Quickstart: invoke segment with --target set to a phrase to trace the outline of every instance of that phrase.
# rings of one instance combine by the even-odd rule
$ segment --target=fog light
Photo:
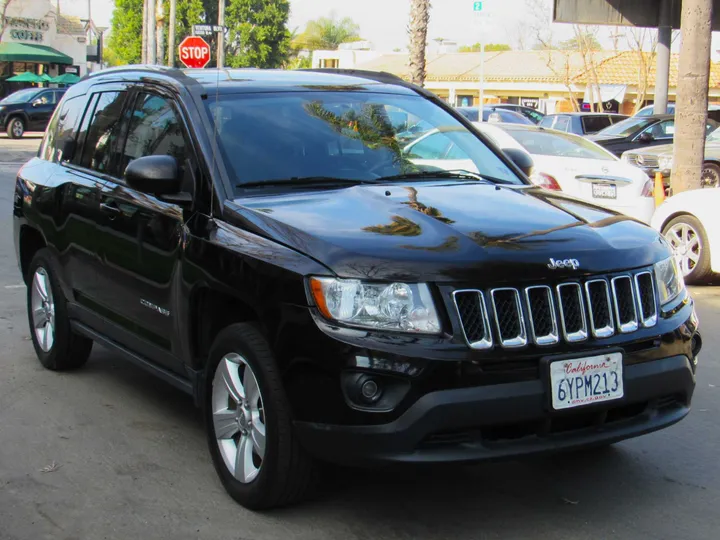
[[[366,380],[362,385],[361,390],[362,396],[366,399],[372,402],[377,400],[379,396],[379,389],[377,383],[373,380]]]

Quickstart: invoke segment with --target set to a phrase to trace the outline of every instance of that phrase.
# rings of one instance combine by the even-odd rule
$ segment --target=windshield
[[[614,124],[598,132],[597,135],[609,135],[619,137],[627,137],[645,128],[654,122],[655,120],[639,117],[632,117]]]
[[[41,91],[37,89],[23,89],[25,90],[20,90],[11,94],[0,101],[0,104],[10,104],[23,103],[31,101],[34,96],[38,94]]]
[[[510,129],[506,132],[518,142],[531,154],[578,158],[606,160],[615,160],[611,154],[596,144],[581,137],[561,132],[552,132],[539,129],[528,130]]]
[[[332,92],[294,92],[224,95],[206,102],[211,119],[217,119],[218,142],[222,156],[237,187],[296,180],[299,184],[305,179],[374,181],[386,177],[432,171],[453,171],[461,169],[515,184],[523,183],[497,155],[442,108],[419,96],[405,96],[355,91],[336,91]],[[431,127],[431,131],[408,145],[397,137],[405,129],[404,116]]]

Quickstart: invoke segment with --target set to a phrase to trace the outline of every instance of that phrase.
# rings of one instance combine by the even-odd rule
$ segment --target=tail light
[[[642,197],[648,197],[652,198],[654,195],[654,181],[650,179],[648,179],[644,185],[641,194]]]
[[[556,179],[552,176],[548,174],[540,172],[536,172],[531,175],[530,180],[536,185],[545,189],[557,191],[562,191],[560,186]]]

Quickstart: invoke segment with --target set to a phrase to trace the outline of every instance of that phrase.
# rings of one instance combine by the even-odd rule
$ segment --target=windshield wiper
[[[480,181],[485,181],[500,184],[513,184],[512,182],[491,176],[483,175],[471,171],[460,169],[454,170],[422,171],[412,172],[378,178],[377,181],[382,181],[408,179],[439,178],[446,178],[469,179]]]
[[[259,187],[282,185],[293,185],[304,186],[316,184],[330,184],[353,185],[377,183],[372,180],[366,180],[342,178],[327,176],[309,176],[305,177],[294,177],[268,180],[266,181],[255,181],[236,184],[236,188]]]

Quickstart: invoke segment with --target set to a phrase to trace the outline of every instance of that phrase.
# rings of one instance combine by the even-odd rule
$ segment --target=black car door
[[[27,131],[44,131],[57,104],[57,96],[54,90],[50,89],[37,94],[32,100],[27,109],[28,120]]]
[[[170,369],[182,372],[182,367],[171,353],[177,314],[173,310],[173,283],[179,279],[179,266],[184,230],[184,214],[181,206],[161,201],[152,195],[140,192],[127,186],[118,173],[118,178],[107,179],[101,194],[101,207],[105,214],[102,229],[102,271],[100,275],[103,304],[112,308],[114,319],[125,333],[116,338]],[[179,109],[171,97],[157,93],[141,91],[134,96],[122,149],[118,157],[117,170],[122,172],[130,161],[147,155],[169,155],[176,158],[188,192],[192,190],[192,159],[188,136]]]

